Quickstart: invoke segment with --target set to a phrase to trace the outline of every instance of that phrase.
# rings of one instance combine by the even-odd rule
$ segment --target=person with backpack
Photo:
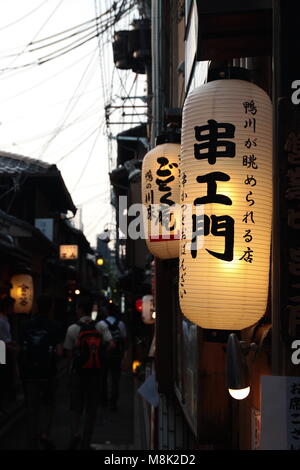
[[[105,319],[101,320],[97,325],[107,325],[111,333],[114,345],[110,350],[106,351],[106,358],[104,364],[102,386],[101,394],[103,405],[107,404],[109,397],[109,407],[111,411],[116,411],[119,397],[119,385],[121,373],[121,365],[126,347],[127,339],[127,333],[125,323],[120,320],[118,310],[115,304],[111,303],[108,303],[106,308]]]
[[[93,302],[89,297],[81,297],[78,302],[76,310],[78,321],[69,326],[66,335],[64,343],[64,347],[70,360],[70,400],[72,436],[69,449],[89,449],[95,423],[97,410],[100,400],[100,394],[103,365],[105,350],[110,348],[113,344],[112,337],[107,325],[100,325],[95,323],[91,317]]]
[[[28,430],[29,446],[35,449],[42,448],[52,450],[55,448],[50,436],[54,411],[56,384],[57,364],[57,356],[62,356],[63,350],[62,346],[63,334],[59,324],[55,321],[48,318],[52,304],[52,299],[46,295],[41,295],[37,300],[38,311],[31,319],[23,324],[20,337],[19,368],[20,376],[23,382],[25,401],[27,406]]]

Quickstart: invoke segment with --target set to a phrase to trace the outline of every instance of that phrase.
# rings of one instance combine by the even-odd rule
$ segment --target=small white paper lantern
[[[224,79],[210,82],[195,89],[189,94],[184,105],[180,170],[181,174],[182,229],[181,233],[179,290],[181,310],[187,318],[201,327],[209,329],[240,330],[255,324],[264,314],[267,304],[269,280],[272,204],[272,106],[268,95],[256,85],[246,81],[234,79]]]
[[[151,295],[144,295],[142,299],[142,319],[145,324],[154,324],[155,322],[155,313],[153,300],[153,296]]]
[[[144,156],[142,167],[142,202],[144,206],[143,220],[147,246],[150,252],[155,256],[161,259],[167,259],[179,257],[180,231],[180,208],[179,167],[180,143],[164,143],[158,145]]]
[[[33,302],[33,281],[32,276],[28,274],[17,274],[13,275],[10,281],[12,285],[10,293],[11,297],[15,299],[14,306],[14,313],[20,314],[23,313],[27,314],[31,313]]]

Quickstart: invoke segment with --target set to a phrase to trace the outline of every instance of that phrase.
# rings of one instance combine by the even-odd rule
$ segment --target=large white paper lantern
[[[12,288],[10,292],[11,297],[15,298],[14,307],[14,313],[20,314],[23,313],[27,314],[31,313],[33,302],[33,281],[32,276],[28,274],[17,274],[13,275],[10,281],[12,285]]]
[[[142,299],[142,319],[145,324],[154,324],[155,322],[155,317],[154,300],[152,295],[144,295]]]
[[[256,85],[246,81],[234,79],[224,79],[210,82],[195,89],[187,96],[183,111],[181,162],[182,237],[180,249],[180,273],[179,292],[181,309],[187,318],[201,327],[209,329],[240,330],[255,324],[264,314],[267,304],[269,280],[272,203],[272,107],[268,95]]]
[[[156,257],[163,259],[167,259],[179,257],[180,231],[180,208],[179,167],[180,143],[164,143],[158,145],[145,155],[142,166],[142,202],[144,205],[143,220],[147,246],[150,252]]]

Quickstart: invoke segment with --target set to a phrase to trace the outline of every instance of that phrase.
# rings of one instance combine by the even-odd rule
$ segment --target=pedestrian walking
[[[13,357],[12,355],[15,348],[15,343],[12,341],[11,330],[9,319],[9,315],[12,313],[15,300],[8,296],[0,299],[0,340],[5,343],[5,348],[6,364],[0,364],[0,415],[5,415],[5,403],[9,395],[9,391],[12,387],[13,373]]]
[[[48,318],[52,304],[52,299],[45,295],[41,295],[37,301],[38,311],[32,318],[24,324],[21,331],[19,363],[20,376],[23,382],[24,392],[27,408],[28,432],[29,446],[34,449],[41,447],[47,449],[54,449],[55,447],[50,437],[53,420],[55,401],[57,366],[57,358],[63,354],[63,335],[59,324],[55,321]]]
[[[115,304],[111,303],[108,303],[106,309],[106,318],[100,321],[98,325],[107,325],[111,333],[114,344],[112,348],[106,351],[103,372],[102,388],[101,393],[102,401],[104,405],[108,403],[111,411],[117,410],[119,395],[119,385],[121,373],[121,366],[125,350],[127,346],[127,335],[125,323],[120,318],[118,310]]]
[[[64,347],[70,360],[70,397],[71,419],[71,429],[72,435],[69,449],[89,449],[94,428],[96,417],[97,409],[100,402],[100,395],[104,354],[105,349],[112,347],[112,336],[106,324],[95,323],[91,317],[93,302],[89,297],[83,297],[78,301],[77,308],[77,313],[78,321],[68,327],[64,343]]]

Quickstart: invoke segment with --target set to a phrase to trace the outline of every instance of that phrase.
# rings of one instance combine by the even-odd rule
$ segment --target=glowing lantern
[[[212,81],[193,90],[187,97],[183,112],[181,159],[182,238],[180,249],[180,276],[179,289],[181,309],[187,318],[201,327],[211,329],[240,330],[255,324],[265,313],[267,303],[269,279],[272,202],[272,107],[268,95],[256,85],[242,80],[226,79]]]
[[[142,299],[137,299],[135,303],[136,310],[139,312],[142,312],[143,304],[143,303]]]
[[[143,214],[145,235],[148,249],[155,256],[161,259],[167,259],[179,257],[180,232],[180,210],[179,199],[180,195],[179,180],[179,167],[180,143],[159,143],[164,141],[159,138],[157,140],[158,145],[145,155],[143,160],[142,171],[142,201],[145,209]],[[180,136],[176,136],[178,142]]]
[[[153,296],[151,295],[144,295],[142,299],[142,319],[145,324],[151,324],[155,323],[155,313],[153,301]]]
[[[33,280],[31,275],[21,273],[23,274],[17,274],[13,275],[10,281],[12,285],[10,293],[11,297],[15,299],[14,306],[14,313],[20,314],[23,313],[27,314],[31,312],[33,303]]]
[[[133,373],[137,373],[140,366],[141,366],[141,362],[137,360],[134,360],[132,364],[132,371]]]

